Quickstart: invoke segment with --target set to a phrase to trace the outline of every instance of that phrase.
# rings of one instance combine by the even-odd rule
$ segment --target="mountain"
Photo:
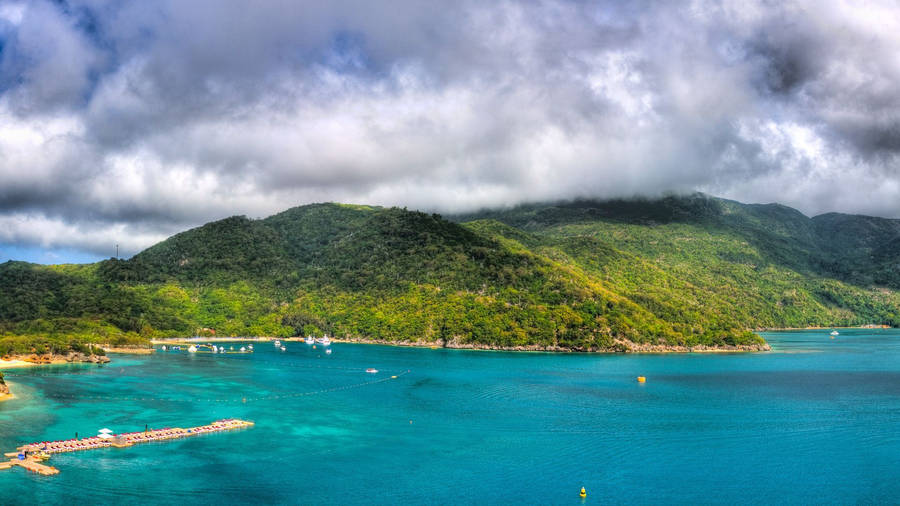
[[[44,266],[9,261],[0,267],[0,353],[56,342],[138,342],[153,337],[193,335],[201,328],[222,335],[288,336],[327,333],[337,337],[389,342],[435,343],[447,346],[590,350],[667,349],[674,346],[759,347],[764,343],[749,330],[760,328],[875,324],[900,325],[900,279],[897,274],[900,221],[835,213],[811,218],[782,205],[746,205],[699,194],[685,197],[535,204],[449,217],[394,208],[324,204],[301,206],[261,220],[232,217],[180,233],[126,260],[109,259],[95,264]]]

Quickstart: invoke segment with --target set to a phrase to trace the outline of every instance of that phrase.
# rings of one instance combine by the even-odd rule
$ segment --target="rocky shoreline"
[[[457,341],[448,341],[438,340],[433,342],[423,341],[394,341],[358,338],[332,338],[334,342],[366,344],[375,344],[393,346],[454,349],[500,351],[550,352],[573,353],[719,353],[758,352],[771,351],[770,345],[766,343],[747,345],[733,345],[715,346],[701,345],[691,346],[643,343],[636,343],[626,340],[616,340],[614,346],[602,348],[574,348],[551,345],[537,345],[505,346],[471,343],[461,343]]]
[[[572,353],[727,353],[772,351],[770,345],[766,343],[743,345],[728,345],[718,346],[698,345],[692,346],[644,343],[636,343],[628,340],[616,339],[612,347],[600,348],[575,348],[551,345],[539,345],[503,346],[473,343],[462,343],[456,340],[446,341],[397,341],[363,338],[343,338],[333,337],[331,341],[341,343],[371,344],[406,347],[460,349],[469,350]],[[151,340],[153,344],[179,344],[186,345],[199,342],[253,342],[279,340],[283,342],[303,342],[303,337],[280,338],[274,337],[246,337],[236,338],[219,337],[215,338],[176,338]]]
[[[10,390],[8,386],[5,382],[2,372],[0,372],[0,399],[2,399],[11,394]]]
[[[33,354],[23,355],[14,355],[10,356],[8,362],[14,362],[18,365],[28,365],[32,366],[41,365],[47,365],[71,363],[87,363],[102,364],[109,363],[110,359],[104,355],[88,354],[72,351],[65,354],[49,354],[37,355]]]

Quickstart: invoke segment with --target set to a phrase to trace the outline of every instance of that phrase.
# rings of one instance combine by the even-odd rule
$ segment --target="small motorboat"
[[[329,346],[332,342],[328,337],[326,334],[322,339],[321,342],[324,346]]]
[[[244,352],[246,352],[246,348],[242,346],[239,351],[243,353]]]
[[[830,335],[835,336],[839,335],[839,332],[835,330],[833,330],[830,334]]]
[[[367,368],[365,372],[368,373],[373,374],[378,373],[378,370],[374,368]]]
[[[327,350],[326,348],[326,354],[330,354],[329,355],[332,353],[332,349],[328,348]]]
[[[161,351],[167,351],[167,349],[166,345],[162,345],[161,347]]]
[[[196,353],[197,351],[197,347],[193,345],[192,345],[188,348],[188,352],[191,353]]]
[[[315,337],[314,339],[311,335],[306,337],[305,342],[307,345],[311,345],[315,343],[316,342]]]
[[[248,347],[249,350],[253,350],[253,345],[251,344],[249,344]]]
[[[280,349],[282,351],[286,351],[286,347],[285,346],[281,346]]]
[[[274,346],[276,347],[280,347],[281,345],[281,341],[279,340],[275,340],[274,342]]]

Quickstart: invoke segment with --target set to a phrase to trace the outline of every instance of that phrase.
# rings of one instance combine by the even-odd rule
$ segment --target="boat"
[[[240,352],[245,352],[246,350],[246,348],[242,346],[240,349]]]
[[[332,342],[328,337],[326,334],[322,339],[321,342],[324,346],[329,346]]]
[[[253,350],[253,345],[251,344],[249,344],[248,347],[249,350]]]
[[[280,349],[282,351],[286,351],[286,347],[285,346],[281,346]]]
[[[373,374],[378,373],[378,370],[374,368],[367,368],[365,372],[368,373]]]
[[[197,350],[196,346],[192,345],[188,348],[188,352],[191,353],[196,353],[197,351]]]
[[[274,346],[276,347],[280,347],[281,345],[281,341],[279,340],[275,340],[274,342]]]
[[[833,330],[830,334],[830,335],[835,336],[839,335],[839,332],[835,330]]]
[[[167,351],[167,349],[166,345],[162,345],[161,347],[161,351]]]
[[[326,350],[326,354],[331,354],[332,352],[333,351],[329,348],[327,349]]]
[[[311,345],[315,343],[315,337],[314,339],[311,335],[306,337],[305,341],[307,345]]]

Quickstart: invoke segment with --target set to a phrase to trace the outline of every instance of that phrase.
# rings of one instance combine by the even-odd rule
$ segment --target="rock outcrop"
[[[96,355],[88,355],[83,353],[77,352],[69,352],[65,357],[66,362],[75,363],[75,362],[82,363],[94,363],[98,364],[109,363],[110,359],[106,356]]]

